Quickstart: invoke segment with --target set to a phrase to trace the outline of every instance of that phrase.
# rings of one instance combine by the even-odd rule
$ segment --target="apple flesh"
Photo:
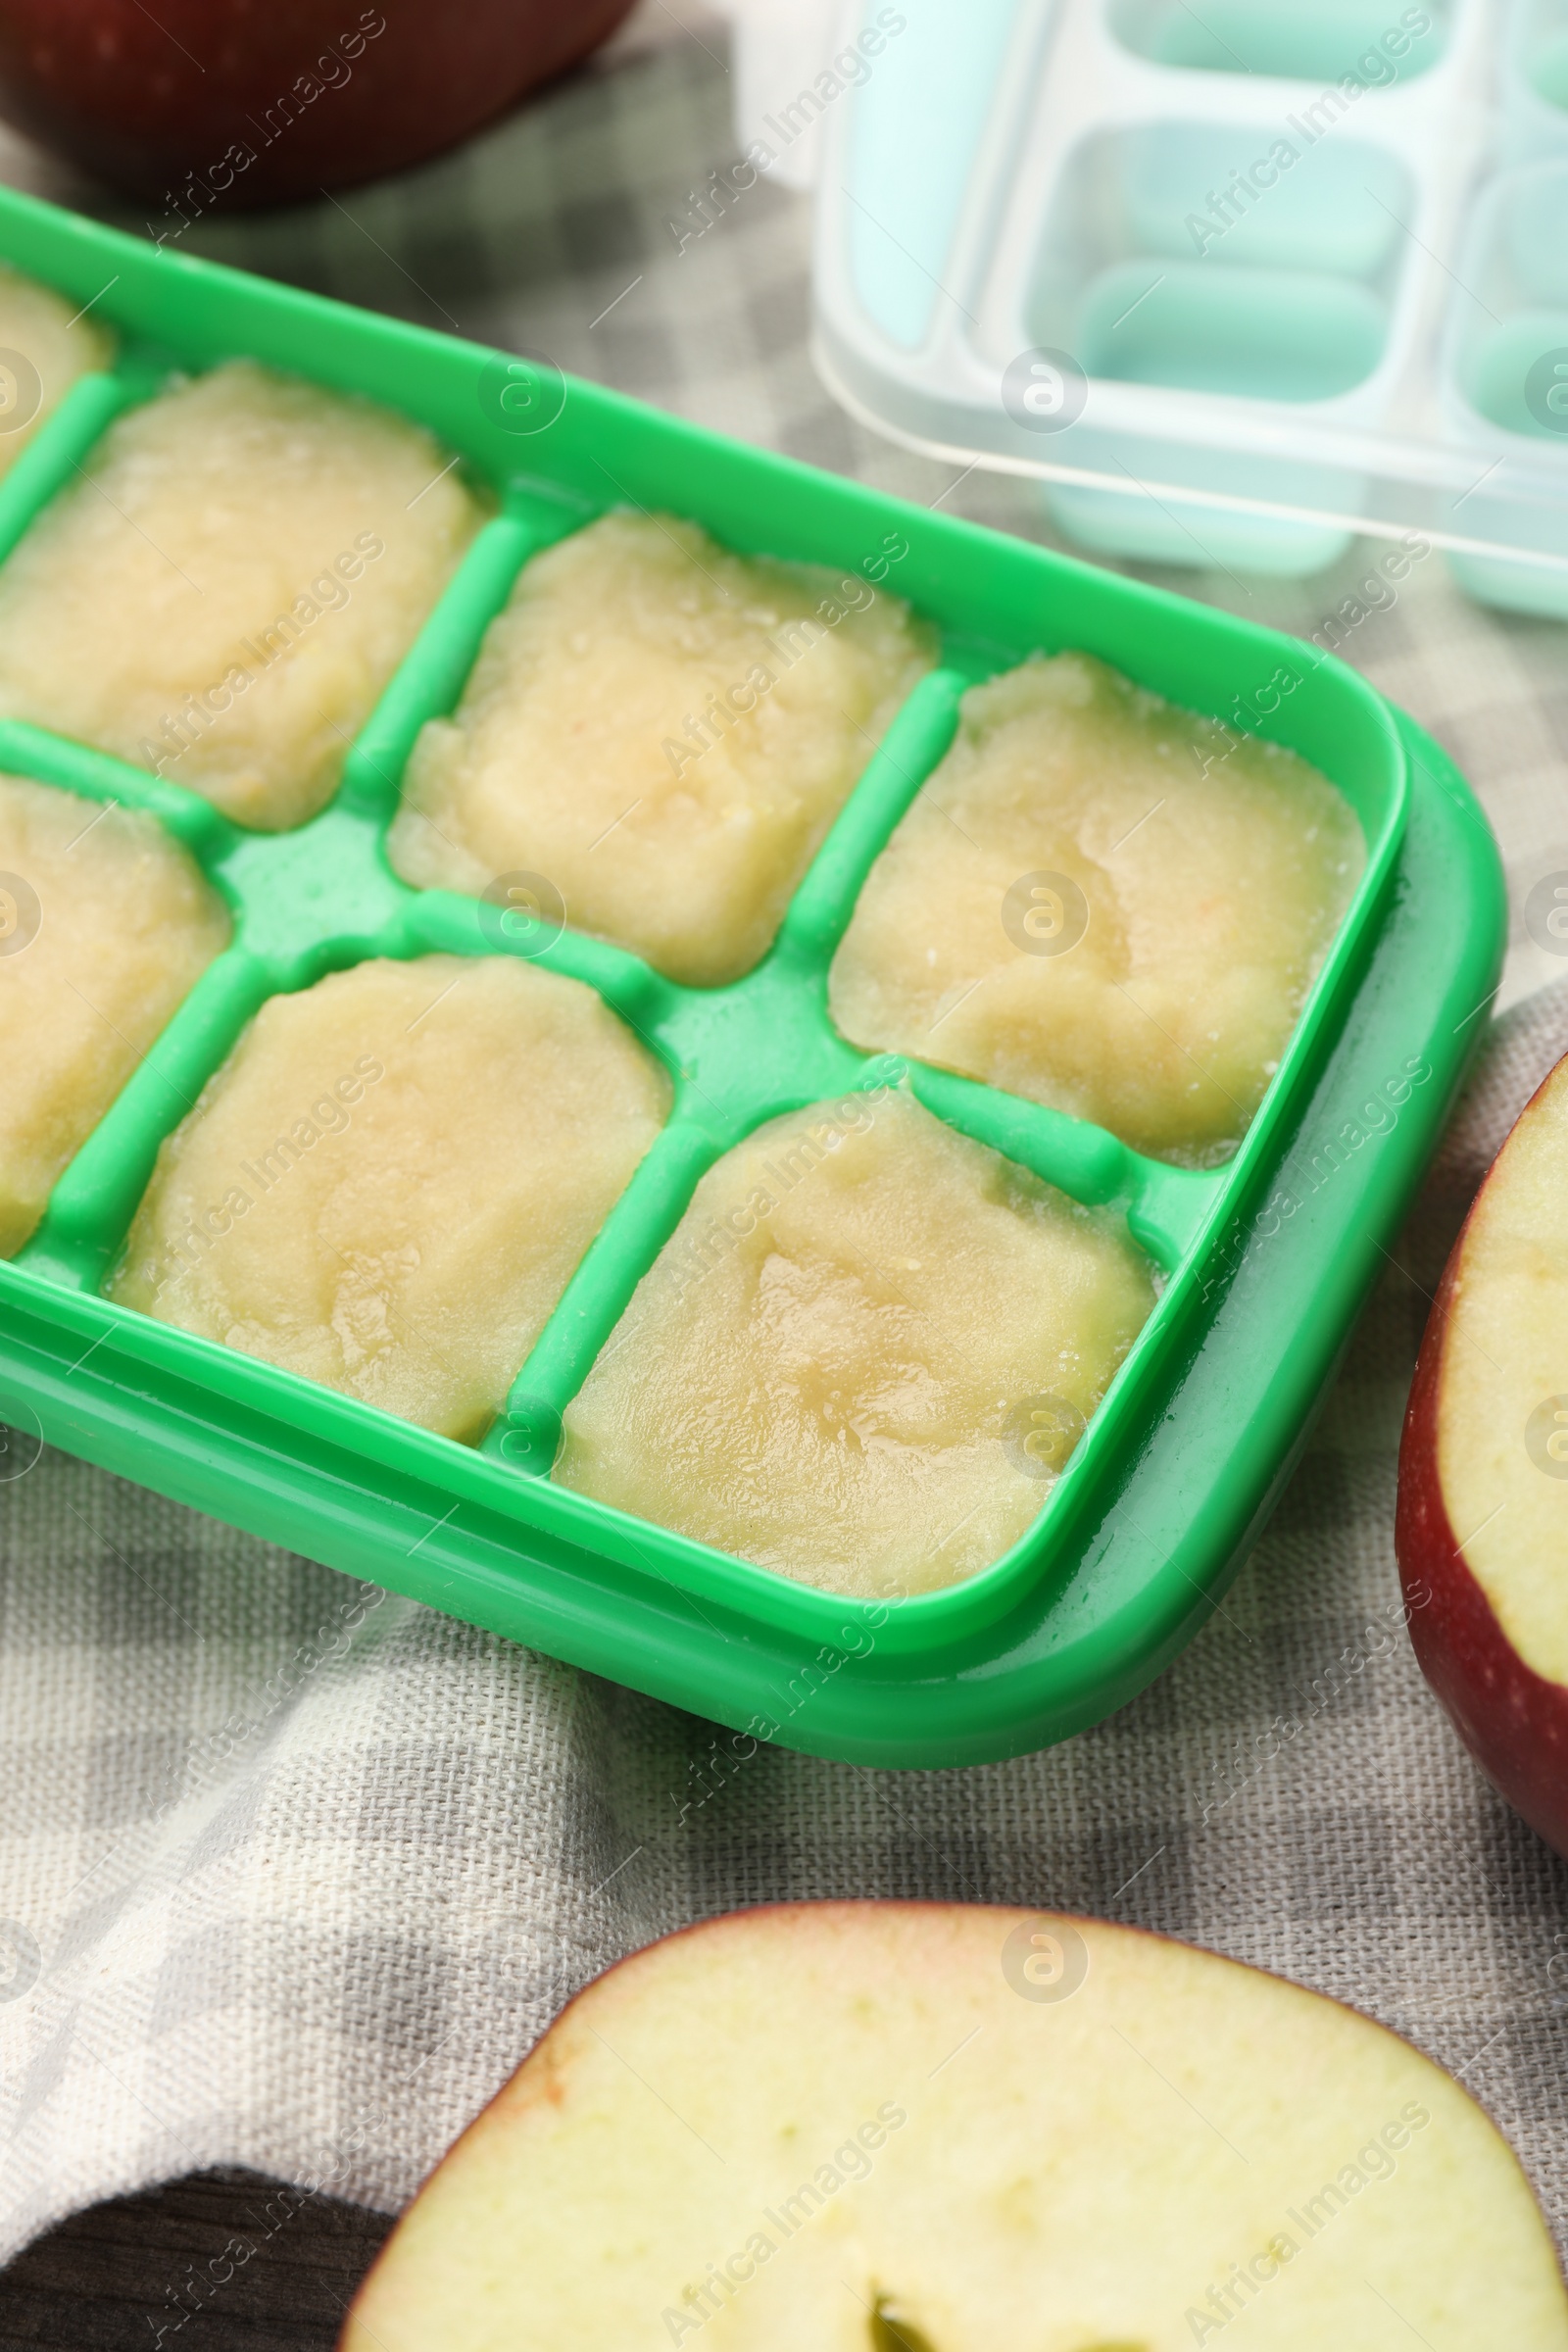
[[[164,0],[152,11],[135,0],[0,0],[0,116],[93,173],[161,207],[166,235],[178,234],[180,220],[212,209],[290,201],[399,170],[446,149],[593,50],[626,15],[631,0],[585,0],[566,8],[535,0],[472,0],[449,9],[424,0],[387,0],[364,9],[351,0]]]
[[[1401,1446],[1396,1541],[1417,1656],[1469,1750],[1500,1792],[1556,1851],[1568,1856],[1568,1062],[1566,1057],[1549,1074],[1520,1115],[1482,1185],[1446,1268],[1423,1340]]]
[[[1437,2352],[1564,2352],[1568,2307],[1549,2237],[1519,2167],[1494,2126],[1452,2080],[1389,2032],[1327,1998],[1162,1937],[1083,1919],[958,1905],[849,1902],[783,1906],[718,1918],[641,1951],[583,1991],[436,2170],[389,2239],[347,2320],[340,2352],[621,2352],[697,2342],[717,2352],[1157,2352],[1231,2339],[1270,2352],[1385,2352],[1408,2339]]]

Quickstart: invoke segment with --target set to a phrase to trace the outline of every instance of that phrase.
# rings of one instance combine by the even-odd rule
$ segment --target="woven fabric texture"
[[[1480,1782],[1418,1675],[1401,1621],[1391,1536],[1400,1416],[1430,1293],[1459,1208],[1523,1098],[1568,1041],[1568,968],[1520,923],[1481,1067],[1423,1204],[1391,1261],[1283,1504],[1223,1606],[1170,1673],[1114,1719],[1054,1750],[994,1768],[926,1775],[857,1770],[771,1749],[723,1765],[714,1728],[225,1530],[65,1456],[12,1451],[0,1483],[0,2254],[80,2203],[207,2164],[242,2164],[394,2208],[579,1984],[621,1953],[701,1915],[764,1899],[906,1894],[1069,1907],[1168,1931],[1355,2002],[1456,2071],[1507,2131],[1568,2244],[1568,1873]],[[693,234],[692,193],[734,158],[723,29],[691,17],[679,37],[640,36],[460,156],[394,183],[263,220],[196,224],[183,245],[557,362],[714,426],[1034,538],[1052,535],[1028,486],[906,456],[852,424],[821,390],[808,361],[808,203],[760,182]],[[1235,611],[1309,634],[1340,612],[1348,656],[1447,744],[1476,783],[1501,838],[1516,906],[1568,857],[1562,630],[1468,605],[1431,554],[1395,589],[1370,545],[1309,584],[1245,582],[1216,567],[1157,576]],[[13,142],[0,171],[78,204],[95,200]]]

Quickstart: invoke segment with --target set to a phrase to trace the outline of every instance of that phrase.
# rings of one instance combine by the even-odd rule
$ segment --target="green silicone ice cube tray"
[[[188,847],[234,911],[235,933],[62,1177],[37,1234],[0,1275],[0,1412],[21,1429],[318,1559],[715,1718],[738,1734],[863,1762],[928,1767],[996,1758],[1055,1740],[1116,1708],[1164,1666],[1214,1606],[1271,1504],[1451,1100],[1494,983],[1504,915],[1498,863],[1487,823],[1445,755],[1349,669],[1290,638],[723,439],[555,371],[153,247],[17,194],[0,194],[0,254],[104,318],[121,340],[115,368],[77,383],[0,486],[0,558],[75,469],[111,418],[166,377],[240,355],[381,400],[427,424],[501,502],[353,747],[337,798],[316,820],[282,836],[244,832],[187,791],[29,724],[0,723],[0,768],[150,811]],[[1173,700],[1290,745],[1331,776],[1358,812],[1370,849],[1365,875],[1263,1105],[1233,1161],[1201,1174],[1146,1159],[1104,1131],[918,1062],[908,1080],[930,1111],[1086,1201],[1116,1206],[1165,1276],[1159,1302],[1028,1536],[989,1570],[948,1591],[870,1604],[807,1588],[556,1487],[546,1477],[562,1412],[706,1167],[763,1119],[889,1075],[836,1035],[826,1015],[826,970],[870,862],[951,739],[963,687],[1036,649],[1085,648]],[[271,1366],[128,1311],[99,1295],[161,1145],[261,1003],[364,956],[528,955],[594,987],[668,1066],[672,1116],[582,1262],[484,1443],[466,1448]],[[402,767],[420,723],[455,704],[484,629],[531,554],[612,506],[691,514],[724,544],[885,580],[942,630],[942,662],[912,692],[798,891],[770,955],[733,986],[692,991],[563,922],[547,877],[499,876],[485,900],[404,886],[383,852]]]

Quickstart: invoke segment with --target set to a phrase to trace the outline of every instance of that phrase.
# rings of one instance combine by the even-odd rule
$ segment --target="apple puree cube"
[[[0,266],[0,474],[4,474],[80,376],[108,366],[111,355],[109,339],[90,316],[53,290]]]
[[[114,423],[79,479],[37,519],[0,572],[0,714],[42,723],[199,791],[241,823],[273,831],[317,813],[335,789],[349,744],[439,596],[480,518],[476,505],[427,432],[365,399],[335,395],[240,360],[167,391]]]
[[[477,893],[508,872],[543,874],[563,896],[570,923],[635,950],[671,977],[699,986],[728,982],[755,965],[771,942],[795,887],[899,705],[933,658],[930,632],[899,602],[858,575],[732,555],[687,520],[612,513],[531,561],[490,633],[455,716],[426,725],[412,758],[390,849],[395,866],[413,882]]]
[[[1153,1303],[1152,1271],[1109,1213],[1080,1207],[998,1153],[944,1127],[906,1093],[887,1088],[819,1104],[767,1125],[710,1169],[675,1234],[644,1280],[565,1418],[564,1444],[555,1474],[563,1484],[805,1582],[846,1592],[900,1595],[953,1583],[988,1565],[1024,1533]]]
[[[481,1436],[587,1246],[661,1127],[670,1097],[665,1075],[589,988],[514,958],[432,956],[411,961],[371,960],[266,1004],[187,1118],[165,1143],[110,1293],[123,1302],[462,1440]]]
[[[1088,656],[1034,658],[965,695],[957,737],[874,865],[831,970],[831,1010],[840,1030],[857,1044],[925,1058],[1103,1125],[1143,1152],[1189,1165],[1211,1166],[1231,1155],[1256,1110],[1363,868],[1366,848],[1355,816],[1335,787],[1297,755],[1165,703]]]
[[[0,776],[0,1061],[5,1077],[0,1136],[0,1255],[12,1256],[35,1228],[58,1177],[111,1104],[202,972],[228,941],[228,915],[187,854],[150,817],[15,777]]]

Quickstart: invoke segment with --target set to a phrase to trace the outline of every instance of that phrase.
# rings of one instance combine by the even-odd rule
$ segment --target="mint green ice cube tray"
[[[1449,1105],[1495,982],[1504,917],[1499,866],[1488,825],[1444,753],[1349,669],[1290,638],[719,437],[548,368],[153,247],[26,197],[0,192],[0,256],[94,311],[120,338],[115,368],[77,383],[0,485],[0,558],[75,470],[111,419],[167,378],[240,355],[381,401],[426,424],[500,502],[359,736],[333,803],[293,833],[247,833],[182,788],[29,724],[0,722],[0,768],[150,812],[187,847],[233,910],[234,933],[60,1180],[38,1232],[0,1275],[0,1412],[18,1428],[272,1541],[763,1739],[862,1763],[930,1767],[994,1759],[1056,1740],[1119,1706],[1172,1659],[1219,1598],[1272,1504]],[[557,1487],[547,1477],[562,1413],[707,1167],[761,1121],[889,1074],[835,1034],[826,1012],[826,970],[870,863],[952,738],[963,688],[1038,649],[1084,648],[1172,700],[1285,743],[1329,774],[1358,813],[1369,844],[1366,872],[1257,1117],[1229,1164],[1202,1174],[1147,1159],[1102,1129],[919,1062],[908,1080],[928,1109],[1084,1201],[1116,1206],[1164,1276],[1160,1300],[1028,1535],[988,1570],[947,1591],[873,1604],[812,1590]],[[469,1448],[101,1297],[160,1146],[263,1002],[367,956],[527,955],[595,988],[666,1065],[675,1088],[671,1118],[589,1250],[483,1443]],[[455,706],[483,633],[531,555],[611,507],[679,512],[730,546],[887,579],[942,631],[941,663],[911,693],[797,892],[771,953],[730,987],[689,990],[613,946],[480,900],[405,886],[384,856],[402,767],[420,724]]]
[[[1568,9],[1558,0],[927,0],[906,11],[868,0],[841,27],[859,44],[859,69],[824,113],[815,231],[814,346],[823,379],[853,413],[906,445],[1034,481],[1058,526],[1096,553],[1304,576],[1336,562],[1358,535],[1424,534],[1475,597],[1528,612],[1568,616]],[[815,102],[809,93],[754,127],[775,148]]]

